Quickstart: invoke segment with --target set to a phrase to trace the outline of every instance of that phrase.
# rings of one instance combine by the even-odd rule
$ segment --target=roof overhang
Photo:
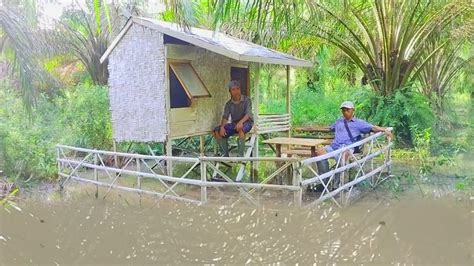
[[[276,64],[300,67],[311,67],[314,65],[309,61],[305,60],[255,44],[242,40],[231,37],[221,33],[216,33],[219,35],[217,39],[210,38],[212,31],[195,28],[191,28],[189,32],[183,30],[178,24],[163,22],[146,18],[136,17],[133,16],[129,19],[124,27],[105,52],[100,60],[101,63],[105,61],[126,33],[133,23],[149,28],[210,51],[238,61],[262,63],[267,64]],[[251,48],[252,52],[241,50],[242,46]],[[219,41],[219,36],[227,42],[226,44]],[[261,51],[263,55],[255,55],[255,52]],[[228,48],[229,44],[235,46],[235,49]]]

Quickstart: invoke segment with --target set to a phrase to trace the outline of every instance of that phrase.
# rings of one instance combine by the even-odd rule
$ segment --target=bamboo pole
[[[97,169],[94,169],[94,180],[98,182],[98,174]],[[97,165],[98,163],[98,154],[94,154],[94,165]],[[99,185],[96,185],[95,197],[98,198],[99,192]]]
[[[199,138],[200,136],[200,156],[204,156],[204,152],[205,148],[204,145],[205,141],[204,139],[204,135],[200,135]]]
[[[166,153],[168,157],[172,157],[172,145],[171,140],[167,140],[166,143]],[[173,175],[173,171],[172,160],[166,160],[167,166],[167,175],[171,176]]]
[[[207,202],[207,188],[205,184],[206,184],[207,178],[207,162],[201,162],[200,166],[201,182],[202,182],[201,187],[201,202],[202,204],[206,204]]]
[[[294,162],[299,160],[296,158],[288,157],[290,158],[276,157],[199,157],[200,162],[201,161],[216,162],[239,162],[260,161],[281,162]]]
[[[58,167],[58,174],[59,176],[62,172],[62,167],[60,166],[62,166],[60,161],[57,161]],[[61,147],[57,147],[59,146],[55,147],[57,148],[57,158],[60,158],[61,154],[60,149],[61,151]],[[63,190],[63,184],[60,180],[59,182],[59,186],[60,190]]]
[[[255,98],[254,96],[255,102],[253,106],[254,108],[254,119],[255,123],[259,123],[260,116],[259,111],[260,98],[259,93],[260,70],[260,64],[258,63],[256,64],[255,65],[255,78],[253,87]],[[256,179],[258,179],[258,167],[259,163],[258,161],[254,161],[253,163],[252,161],[252,182],[255,182]],[[253,156],[255,157],[259,157],[259,134],[257,133],[254,146]],[[258,133],[258,129],[257,127],[257,131]]]
[[[286,106],[286,110],[290,117],[290,125],[291,123],[291,99],[290,80],[290,67],[288,64],[286,67],[286,77],[287,81],[286,85],[287,89]],[[288,137],[291,137],[291,129],[289,129],[288,132]]]
[[[144,177],[159,179],[172,182],[179,182],[191,185],[195,185],[199,186],[202,184],[200,180],[187,179],[183,179],[174,177],[161,175],[157,174],[153,174],[140,172],[129,170],[115,168],[111,167],[101,166],[96,166],[92,164],[86,163],[82,163],[78,161],[75,161],[67,159],[58,159],[62,162],[68,162],[74,164],[79,164],[82,166],[87,167],[92,169],[97,168],[98,170],[102,170],[125,174],[134,176],[141,175]]]
[[[200,160],[197,158],[186,157],[168,156],[157,156],[149,155],[135,154],[129,153],[115,152],[99,150],[96,150],[81,148],[58,144],[56,146],[61,148],[68,149],[75,151],[83,152],[88,153],[96,153],[104,155],[108,155],[112,156],[116,155],[125,157],[136,158],[155,160],[172,160],[178,162],[197,162]],[[219,158],[221,157],[217,157],[215,158]]]
[[[171,103],[171,98],[170,75],[169,71],[170,63],[168,58],[169,54],[168,47],[166,44],[164,47],[164,53],[165,63],[164,61],[165,69],[165,78],[166,100],[166,106],[165,110],[166,116],[167,121],[166,122],[167,132],[165,148],[167,156],[172,156],[172,141],[170,136],[174,134],[171,131],[171,117],[170,113]],[[171,160],[166,160],[167,170],[167,174],[172,177],[173,168]]]
[[[118,168],[118,158],[117,151],[116,142],[114,139],[113,143],[114,159],[114,164],[115,168]]]
[[[201,206],[201,202],[199,201],[194,200],[181,197],[178,197],[170,195],[163,195],[163,193],[156,192],[133,188],[125,187],[117,185],[100,182],[96,182],[96,181],[83,178],[76,176],[72,176],[71,178],[75,180],[87,183],[96,184],[100,186],[112,187],[113,188],[125,191],[132,192],[142,193],[152,195],[158,196],[164,198],[168,198],[170,199],[183,201],[193,203]],[[62,176],[66,176],[68,175],[62,174]]]
[[[138,158],[136,158],[136,162],[137,172],[141,172],[140,163],[140,159]],[[137,186],[140,190],[141,188],[141,176],[139,175],[137,175]]]
[[[293,186],[298,186],[299,188],[299,190],[294,192],[294,202],[295,206],[300,207],[302,206],[302,191],[301,182],[302,174],[299,162],[294,162],[293,165]]]

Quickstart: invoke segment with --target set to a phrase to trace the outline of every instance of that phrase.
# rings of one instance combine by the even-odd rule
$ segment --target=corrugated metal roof
[[[140,17],[132,17],[131,22],[156,30],[165,34],[211,51],[239,61],[256,62],[270,64],[276,64],[306,67],[311,67],[312,63],[308,61],[280,52],[265,47],[218,32],[204,29],[191,27],[185,30],[177,24],[163,21]],[[127,22],[127,24],[101,58],[101,62],[105,60],[132,24]]]

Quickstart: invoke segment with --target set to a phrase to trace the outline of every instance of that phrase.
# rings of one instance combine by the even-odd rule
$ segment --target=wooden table
[[[318,145],[325,144],[328,140],[320,139],[299,138],[283,137],[276,137],[278,138],[274,138],[263,141],[263,143],[276,145],[277,157],[281,157],[281,145],[295,146],[310,147],[311,149],[311,157],[317,156],[316,155],[316,148]]]

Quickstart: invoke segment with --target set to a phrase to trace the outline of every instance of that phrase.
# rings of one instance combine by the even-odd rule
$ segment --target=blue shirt
[[[333,141],[330,145],[334,150],[339,149],[343,145],[349,145],[353,143],[345,127],[344,120],[346,118],[340,117],[342,118],[337,119],[335,123],[330,126],[331,131],[335,131],[335,137]],[[365,134],[371,132],[373,125],[363,120],[354,117],[348,122],[348,126],[351,133],[355,141],[360,140],[361,134]]]

